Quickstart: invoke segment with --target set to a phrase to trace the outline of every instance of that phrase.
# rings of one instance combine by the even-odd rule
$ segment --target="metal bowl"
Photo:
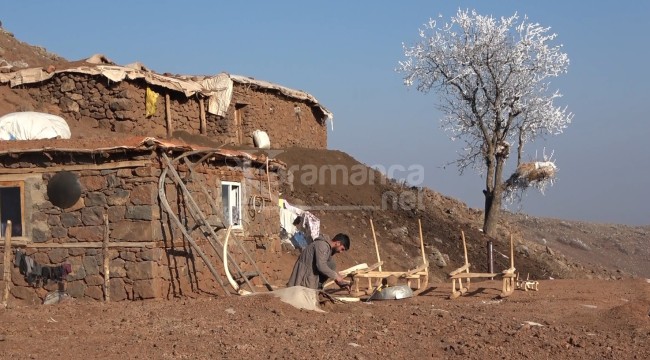
[[[373,300],[395,300],[400,299],[409,298],[413,296],[413,292],[409,285],[398,285],[394,286],[388,287],[381,289],[373,294],[370,299]]]

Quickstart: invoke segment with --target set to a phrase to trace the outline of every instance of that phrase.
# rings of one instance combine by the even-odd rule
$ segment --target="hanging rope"
[[[251,195],[249,198],[249,206],[252,206],[254,211],[257,213],[261,213],[263,210],[265,206],[265,199],[263,196],[257,195]],[[258,207],[258,199],[259,201],[259,210]]]

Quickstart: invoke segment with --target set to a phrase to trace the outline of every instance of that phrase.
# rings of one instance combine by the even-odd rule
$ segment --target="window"
[[[232,225],[233,228],[242,228],[241,209],[241,184],[236,182],[231,182],[221,181],[222,201],[224,213],[225,225]]]
[[[0,229],[2,232],[2,237],[4,237],[6,231],[7,221],[11,220],[12,224],[11,233],[12,237],[22,237],[24,233],[24,200],[23,202],[24,185],[22,181],[8,182],[10,181],[0,182]]]

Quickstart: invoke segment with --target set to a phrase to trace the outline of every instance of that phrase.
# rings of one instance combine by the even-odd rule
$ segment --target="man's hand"
[[[351,284],[348,282],[341,279],[336,279],[335,281],[338,286],[342,289],[346,289],[349,293],[351,290]]]

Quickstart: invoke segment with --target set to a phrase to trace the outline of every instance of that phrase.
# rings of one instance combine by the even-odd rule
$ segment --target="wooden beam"
[[[205,110],[205,106],[202,98],[198,98],[200,113],[200,132],[203,136],[207,134],[207,124]]]
[[[373,237],[376,253],[378,263],[382,263],[379,252],[378,247],[378,243],[376,237],[373,221],[374,220],[370,219],[370,223]],[[378,271],[382,271],[382,269],[381,264],[378,269],[380,270]]]
[[[11,258],[12,254],[11,247],[11,241],[12,221],[7,219],[6,226],[5,236],[4,265],[4,270],[3,274],[4,286],[3,298],[2,303],[3,307],[7,307],[8,300],[11,283]]]
[[[109,223],[108,214],[103,214],[104,226],[103,251],[103,262],[104,282],[103,286],[104,294],[104,301],[109,303],[110,299],[110,264],[109,241]]]
[[[31,243],[22,245],[27,248],[103,248],[104,246],[103,242],[80,242],[76,243]],[[109,242],[108,245],[109,248],[120,247],[155,247],[156,242]]]
[[[123,161],[98,164],[86,164],[64,165],[55,166],[43,168],[40,167],[36,168],[20,168],[12,169],[4,168],[0,170],[1,174],[15,174],[38,173],[65,171],[95,170],[100,170],[124,168],[147,166],[151,164],[151,160],[133,160],[131,161]]]
[[[171,138],[171,136],[173,132],[173,125],[171,115],[171,111],[170,98],[169,93],[165,94],[165,100],[166,118],[167,138]]]

